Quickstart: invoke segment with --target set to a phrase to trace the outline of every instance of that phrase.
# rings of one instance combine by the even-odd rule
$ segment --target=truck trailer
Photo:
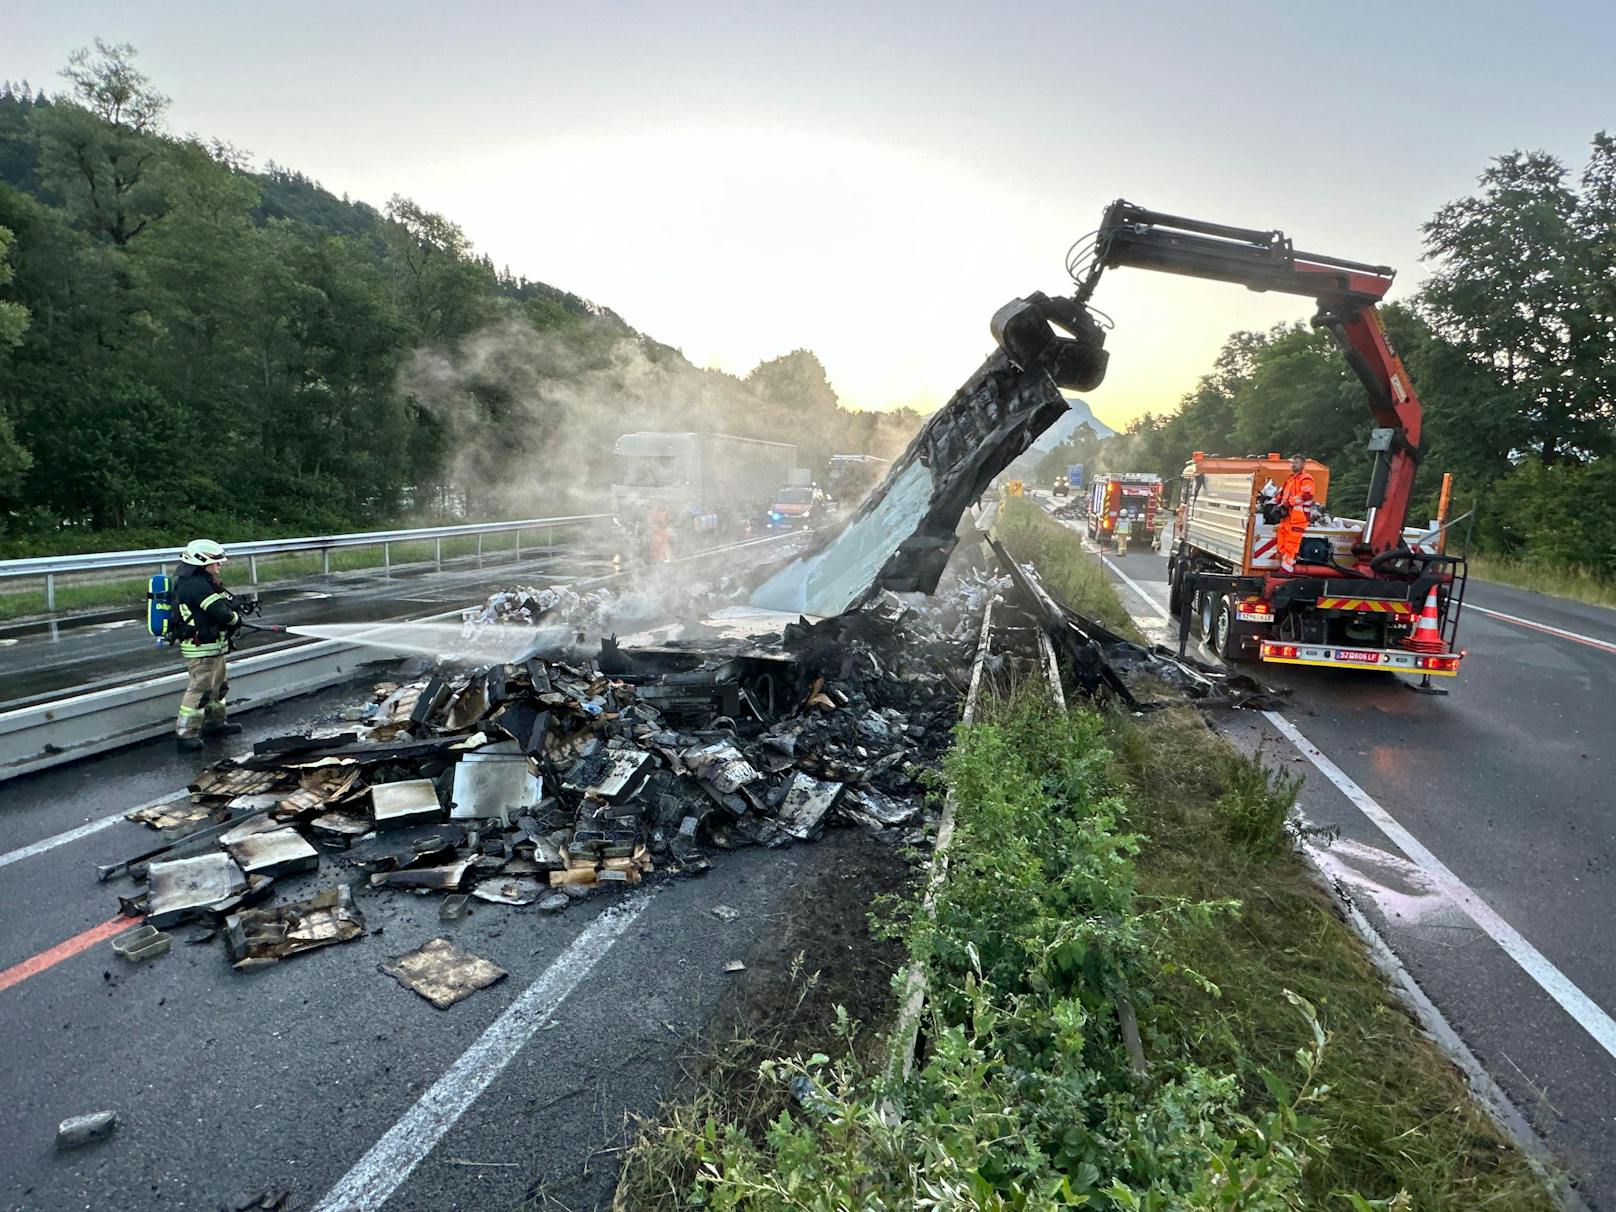
[[[765,519],[775,491],[788,481],[798,461],[796,445],[720,434],[642,431],[620,435],[613,449],[615,467],[612,488],[612,509],[618,525],[630,535],[646,530],[653,507],[665,509],[673,532],[732,533]]]

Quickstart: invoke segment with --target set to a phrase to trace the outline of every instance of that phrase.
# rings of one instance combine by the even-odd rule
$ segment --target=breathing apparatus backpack
[[[147,597],[148,605],[147,619],[148,631],[161,643],[176,644],[179,638],[174,627],[173,579],[167,573],[159,572],[150,578]]]

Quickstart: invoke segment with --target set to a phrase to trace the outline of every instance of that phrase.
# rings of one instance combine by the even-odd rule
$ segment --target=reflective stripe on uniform
[[[200,609],[206,611],[212,604],[216,602],[229,600],[229,594],[221,592],[217,592],[203,599],[200,604]]]
[[[210,657],[223,655],[226,651],[227,645],[224,639],[203,644],[198,644],[183,640],[180,645],[180,651],[182,656],[187,659]]]

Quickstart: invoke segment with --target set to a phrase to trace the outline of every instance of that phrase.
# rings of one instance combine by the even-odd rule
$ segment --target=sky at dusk
[[[987,320],[1005,300],[1035,290],[1062,291],[1064,252],[1118,195],[1160,210],[1287,232],[1301,248],[1399,267],[1398,299],[1422,278],[1420,226],[1441,203],[1469,192],[1489,158],[1515,148],[1544,148],[1579,170],[1592,133],[1616,124],[1616,5],[1587,3],[1127,4],[787,4],[197,3],[190,0],[143,6],[58,0],[13,11],[0,50],[0,77],[56,88],[69,51],[97,37],[136,44],[141,66],[173,100],[169,129],[222,139],[379,207],[397,192],[450,217],[495,264],[594,299],[696,362],[743,374],[759,361],[804,346],[819,353],[844,404],[938,406],[991,348]],[[1110,425],[1175,406],[1232,331],[1308,317],[1309,302],[1131,270],[1110,274],[1093,301],[1114,319],[1110,378],[1088,400]]]

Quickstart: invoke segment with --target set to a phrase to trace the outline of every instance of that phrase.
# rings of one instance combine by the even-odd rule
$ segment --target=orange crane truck
[[[1392,268],[1297,250],[1284,233],[1235,227],[1160,213],[1120,200],[1108,207],[1094,236],[1076,245],[1067,265],[1078,288],[1073,297],[1030,296],[1007,305],[995,316],[994,331],[1006,353],[1023,365],[1038,359],[1064,372],[1064,362],[1097,362],[1082,340],[1094,320],[1087,303],[1106,268],[1144,268],[1313,298],[1318,309],[1311,323],[1329,332],[1364,388],[1374,424],[1367,448],[1374,460],[1364,518],[1317,518],[1303,536],[1297,560],[1287,571],[1274,556],[1267,486],[1281,487],[1289,468],[1277,458],[1220,459],[1197,453],[1186,466],[1169,566],[1169,604],[1180,620],[1181,651],[1193,625],[1224,658],[1396,672],[1422,677],[1415,689],[1437,694],[1429,675],[1454,676],[1464,655],[1456,644],[1467,573],[1464,557],[1445,553],[1439,534],[1404,527],[1422,450],[1421,404],[1376,310],[1396,277]],[[1315,463],[1316,498],[1322,501],[1329,474]]]

